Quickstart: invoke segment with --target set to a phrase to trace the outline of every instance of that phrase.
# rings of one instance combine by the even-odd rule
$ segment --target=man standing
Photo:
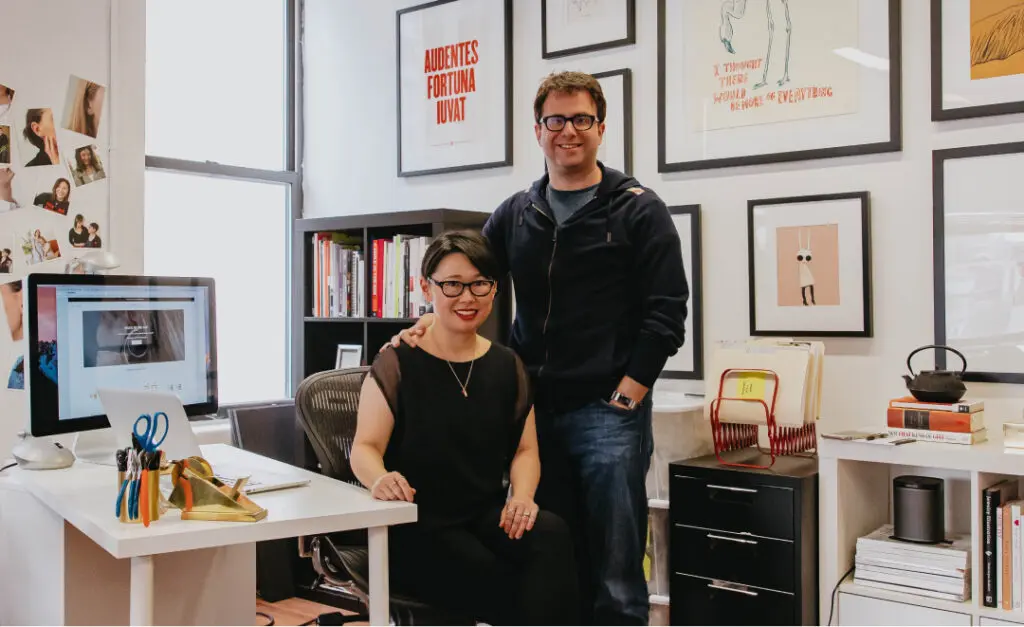
[[[683,343],[688,291],[679,238],[663,200],[632,178],[599,163],[597,156],[605,128],[606,103],[599,82],[587,73],[565,72],[548,76],[539,87],[534,103],[536,137],[545,157],[548,174],[500,204],[482,230],[514,284],[517,310],[509,342],[532,374],[542,475],[535,501],[566,519],[576,539],[586,620],[601,624],[648,624],[649,607],[643,563],[647,531],[646,477],[653,449],[649,391],[668,359]],[[430,321],[429,316],[401,335],[410,344]]]

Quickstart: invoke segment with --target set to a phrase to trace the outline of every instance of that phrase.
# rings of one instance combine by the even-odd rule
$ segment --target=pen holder
[[[123,523],[144,523],[142,512],[145,507],[149,524],[158,520],[165,509],[162,503],[162,496],[160,492],[160,472],[146,472],[144,480],[146,484],[144,491],[139,485],[139,515],[135,517],[129,516],[129,489],[126,488],[118,510],[118,519]],[[123,471],[118,471],[118,491],[125,480],[127,473]]]

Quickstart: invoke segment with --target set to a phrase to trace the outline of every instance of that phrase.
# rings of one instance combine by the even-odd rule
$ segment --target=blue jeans
[[[649,624],[649,593],[643,570],[647,530],[647,498],[645,481],[653,451],[651,401],[649,396],[631,412],[600,400],[573,411],[558,414],[538,406],[536,415],[541,464],[541,479],[536,498],[538,504],[562,517],[569,525],[576,544],[576,557],[580,577],[581,617],[583,624]]]

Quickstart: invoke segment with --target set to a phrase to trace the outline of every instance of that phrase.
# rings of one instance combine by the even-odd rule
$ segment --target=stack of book
[[[856,545],[854,582],[860,585],[953,601],[963,602],[970,598],[971,582],[970,535],[966,534],[957,535],[943,543],[935,544],[923,544],[906,542],[892,538],[893,526],[887,523],[866,536],[858,538]]]
[[[907,396],[891,400],[887,412],[887,422],[888,432],[891,438],[910,438],[938,442],[964,444],[976,444],[986,441],[987,435],[984,419],[984,401],[963,399],[959,402],[950,404],[921,402],[911,396]]]
[[[984,606],[1016,611],[1021,611],[1024,588],[1024,575],[1021,568],[1024,563],[1021,532],[1021,517],[1024,500],[1019,499],[1019,487],[1017,478],[1005,480],[983,490],[982,499],[982,563],[983,573],[982,590]]]

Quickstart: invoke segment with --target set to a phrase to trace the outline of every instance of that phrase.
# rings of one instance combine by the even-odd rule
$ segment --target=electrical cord
[[[826,625],[832,625],[833,612],[835,607],[835,601],[837,592],[839,587],[846,578],[855,570],[855,566],[851,566],[837,581],[832,591],[829,615],[829,619]]]
[[[266,623],[264,627],[270,627],[275,625],[275,618],[271,615],[257,610],[256,615],[266,618],[269,622]]]
[[[0,472],[2,472],[10,468],[17,466],[17,462],[12,462],[8,464],[1,467],[0,468]]]

